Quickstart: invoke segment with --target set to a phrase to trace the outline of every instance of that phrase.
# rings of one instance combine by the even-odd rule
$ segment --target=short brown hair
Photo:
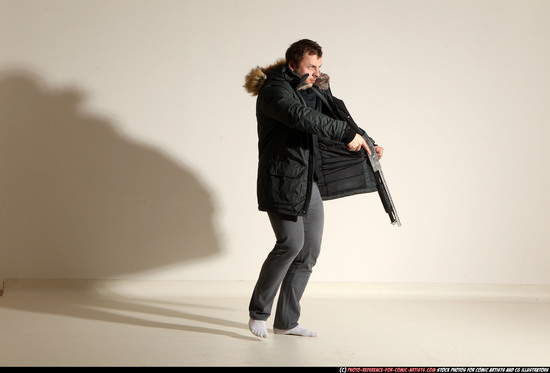
[[[298,66],[306,54],[311,55],[317,55],[320,59],[322,56],[322,49],[320,45],[314,41],[307,39],[302,39],[297,41],[290,45],[285,54],[285,58],[288,65],[291,61]]]

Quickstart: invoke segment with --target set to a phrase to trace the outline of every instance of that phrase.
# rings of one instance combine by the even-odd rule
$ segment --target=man
[[[267,212],[276,238],[276,244],[264,262],[249,304],[249,329],[255,336],[268,337],[266,321],[270,315],[275,296],[279,292],[273,330],[277,334],[314,336],[318,334],[299,325],[300,301],[320,252],[324,221],[323,200],[376,190],[375,182],[367,165],[366,153],[371,154],[371,149],[362,135],[366,135],[353,121],[342,101],[332,96],[328,83],[328,76],[320,72],[322,61],[322,48],[314,41],[303,39],[292,44],[287,50],[284,59],[268,67],[252,69],[245,79],[245,89],[257,98],[256,108],[259,156],[257,190],[259,210]],[[384,149],[374,145],[373,149],[380,158]]]

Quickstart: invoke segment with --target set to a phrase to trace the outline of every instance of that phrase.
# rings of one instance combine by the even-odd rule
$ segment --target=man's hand
[[[384,149],[382,147],[378,146],[374,146],[376,153],[379,159],[381,159],[382,158]]]
[[[360,151],[362,147],[366,150],[369,155],[371,154],[370,147],[369,149],[368,145],[365,140],[361,135],[357,134],[356,134],[354,139],[349,143],[347,145],[348,150],[353,151]]]

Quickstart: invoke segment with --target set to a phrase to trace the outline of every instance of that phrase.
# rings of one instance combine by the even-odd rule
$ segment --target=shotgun
[[[374,145],[371,140],[369,136],[363,131],[363,137],[366,141],[370,149],[371,153],[369,156],[367,152],[367,154],[370,164],[374,172],[376,182],[377,190],[386,213],[388,213],[392,225],[402,226],[399,218],[388,187],[383,174],[379,159],[375,150]]]

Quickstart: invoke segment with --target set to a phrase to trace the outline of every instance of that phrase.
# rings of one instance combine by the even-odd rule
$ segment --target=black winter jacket
[[[280,60],[273,65],[264,68],[258,67],[251,70],[245,79],[245,90],[257,97],[256,108],[259,157],[257,181],[258,208],[262,211],[276,211],[280,213],[295,216],[307,214],[314,174],[323,199],[328,200],[356,194],[376,191],[376,183],[365,151],[353,152],[348,150],[344,141],[348,141],[350,127],[360,134],[367,136],[354,122],[342,101],[332,96],[326,74],[322,74],[312,88],[323,102],[323,113],[319,112],[307,106],[303,98],[298,92],[306,76],[300,77],[288,68],[284,60]]]

